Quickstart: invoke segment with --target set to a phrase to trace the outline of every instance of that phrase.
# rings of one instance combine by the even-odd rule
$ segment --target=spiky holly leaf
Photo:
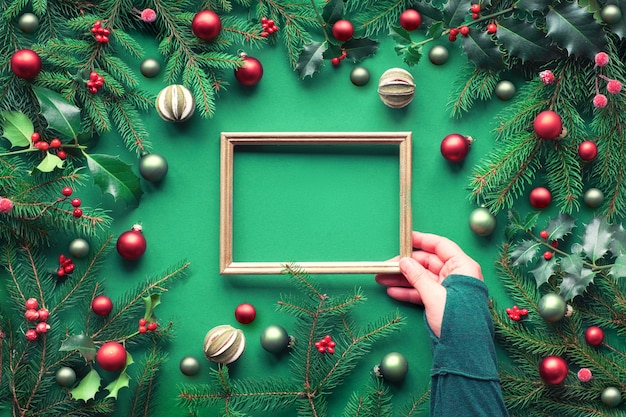
[[[560,288],[560,293],[566,300],[570,300],[579,295],[583,294],[588,285],[593,282],[595,274],[590,268],[584,265],[582,256],[572,254],[563,258],[561,261],[561,268],[564,274]]]
[[[436,39],[441,35],[435,36],[434,34],[438,33],[439,29],[432,27],[435,26],[439,26],[443,29],[444,24],[443,21],[443,14],[441,10],[437,6],[433,1],[432,5],[427,2],[413,2],[412,7],[419,12],[422,18],[421,28],[428,28],[428,34]]]
[[[488,33],[483,31],[474,30],[470,31],[468,35],[462,37],[462,47],[468,58],[471,61],[478,67],[497,71],[505,68],[505,65],[502,54],[499,48]]]
[[[409,32],[399,26],[390,26],[389,34],[396,42],[394,49],[399,56],[402,56],[405,63],[410,66],[417,65],[422,57],[422,46],[413,44]]]
[[[99,390],[101,381],[101,377],[95,369],[92,369],[80,382],[77,386],[70,391],[72,398],[76,400],[82,400],[86,402],[90,400],[95,398],[95,396]]]
[[[63,169],[64,161],[56,155],[49,153],[51,152],[46,152],[45,156],[42,160],[37,166],[35,171],[44,172],[52,172],[56,168]]]
[[[134,363],[131,355],[127,351],[127,358],[125,366],[118,377],[106,386],[105,389],[110,393],[105,398],[113,398],[117,399],[118,394],[119,390],[123,388],[128,387],[131,379],[126,370],[128,366]]]
[[[449,0],[443,9],[443,19],[447,26],[448,27],[457,27],[461,25],[465,20],[468,17],[471,4],[471,0]]]
[[[613,237],[609,244],[609,249],[614,256],[618,256],[626,253],[626,231],[623,226],[619,223],[611,225],[611,232]]]
[[[594,19],[592,14],[588,12],[576,2],[563,1],[552,7],[546,16],[546,26],[548,36],[554,40],[559,45],[567,50],[570,55],[579,56],[585,56],[591,59],[599,52],[603,50],[606,44],[605,34],[600,24]]]
[[[80,131],[81,125],[81,112],[79,108],[54,91],[40,87],[34,87],[33,89],[36,95],[41,108],[41,112],[46,120],[49,127],[65,138],[76,140]]]
[[[512,17],[506,17],[498,20],[497,39],[507,51],[512,56],[518,57],[523,62],[545,63],[553,59],[558,55],[549,38],[547,38],[545,32],[539,29],[535,24],[524,19],[522,20]]]
[[[549,3],[544,0],[518,0],[515,5],[517,9],[522,10],[528,13],[528,14],[539,13],[549,6]]]
[[[323,55],[327,48],[327,42],[311,42],[304,47],[299,57],[296,65],[296,69],[301,79],[311,76],[311,77],[320,69],[323,64]]]
[[[135,175],[130,165],[123,162],[119,157],[100,154],[86,155],[87,163],[88,167],[92,174],[95,184],[101,188],[102,192],[111,194],[115,200],[122,200],[132,207],[136,207],[143,192],[141,187],[139,178]]]
[[[4,137],[11,143],[11,147],[27,147],[31,145],[31,136],[34,131],[34,127],[32,122],[24,113],[16,111],[2,111],[0,114],[0,127],[2,127]]]
[[[89,362],[94,360],[97,352],[95,345],[92,339],[84,334],[79,334],[75,335],[72,335],[63,341],[62,342],[59,351],[78,351],[81,356],[87,361]]]
[[[332,24],[333,23],[343,18],[344,10],[344,0],[331,0],[326,3],[323,9],[322,13],[322,17],[324,21]]]
[[[586,255],[588,257],[594,262],[604,256],[609,250],[609,245],[612,239],[612,235],[609,224],[605,218],[594,217],[585,227],[581,244]]]
[[[626,254],[621,254],[615,259],[614,263],[610,269],[609,274],[615,278],[621,278],[626,277]]]
[[[359,38],[357,39],[352,39],[344,43],[343,47],[346,51],[347,57],[355,61],[355,62],[359,62],[363,59],[372,56],[377,52],[379,44],[378,42],[367,38]]]
[[[510,254],[510,257],[513,262],[513,266],[518,266],[527,264],[535,258],[539,249],[542,245],[536,241],[532,240],[523,240],[514,247]]]
[[[153,315],[153,311],[155,307],[156,307],[160,304],[160,300],[161,298],[159,294],[152,294],[145,297],[141,297],[144,302],[145,310],[144,318],[147,320],[151,320]]]
[[[571,233],[575,225],[575,219],[571,215],[567,214],[561,214],[551,219],[548,223],[546,230],[549,235],[549,239],[554,240],[562,239],[562,238]]]
[[[538,287],[547,282],[554,273],[556,269],[557,263],[556,258],[554,258],[547,260],[542,257],[540,257],[534,269],[529,272],[534,276],[536,283],[537,287]]]

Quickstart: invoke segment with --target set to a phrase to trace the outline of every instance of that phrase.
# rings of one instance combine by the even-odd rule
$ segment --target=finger
[[[423,233],[414,231],[412,234],[412,241],[414,248],[422,249],[423,251],[437,255],[442,261],[444,263],[449,259],[456,256],[467,256],[463,250],[454,242],[444,237],[433,234]]]
[[[402,274],[376,274],[375,279],[378,284],[390,287],[413,287]]]
[[[408,302],[416,304],[423,304],[422,299],[419,293],[416,289],[412,288],[391,287],[387,289],[387,293],[390,297],[403,302]]]
[[[422,301],[427,308],[430,303],[435,303],[442,290],[445,291],[441,285],[434,279],[431,279],[432,274],[423,267],[423,266],[413,259],[408,257],[406,257],[400,260],[400,267],[401,271],[406,277],[408,282],[416,289],[420,296]]]
[[[435,275],[439,275],[444,263],[437,255],[423,251],[414,251],[412,254],[412,258],[419,262],[423,267],[431,272]]]

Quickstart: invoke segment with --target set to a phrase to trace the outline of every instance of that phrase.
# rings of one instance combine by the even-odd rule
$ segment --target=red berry
[[[492,34],[496,33],[497,29],[497,25],[494,23],[492,23],[487,26],[487,32],[490,34]]]
[[[65,274],[70,274],[74,271],[75,267],[75,265],[73,264],[68,264],[63,267],[63,270]]]
[[[470,8],[470,11],[473,13],[480,13],[481,9],[481,8],[480,4],[472,4]]]
[[[549,234],[547,230],[542,230],[540,233],[540,237],[543,239],[547,239],[549,236]]]
[[[260,21],[261,21],[262,24],[264,24],[268,22],[268,21],[267,17],[261,17]]]
[[[48,333],[46,332],[50,329],[50,325],[45,322],[42,321],[37,324],[35,329],[36,333],[41,334]]]
[[[50,147],[53,148],[57,149],[60,148],[61,144],[61,143],[60,139],[57,138],[53,138],[50,142]]]
[[[73,211],[72,215],[76,218],[78,218],[82,217],[83,213],[83,210],[77,207],[73,210]]]
[[[100,28],[102,24],[102,21],[100,20],[96,20],[93,25],[94,28]]]
[[[448,40],[451,42],[455,42],[457,39],[457,35],[453,35],[451,32],[448,37]]]
[[[27,321],[35,322],[35,321],[39,320],[39,315],[37,310],[33,309],[27,309],[25,312],[24,316]]]
[[[329,354],[333,354],[335,351],[336,350],[332,347],[328,347],[327,350],[327,351]]]
[[[528,309],[524,308],[520,310],[520,314],[525,316],[526,315],[528,314]]]
[[[39,304],[37,300],[34,298],[30,298],[25,301],[25,305],[26,309],[32,309],[36,310],[39,308]]]
[[[551,243],[551,245],[553,248],[557,248],[559,244],[557,240],[553,240]]]
[[[340,64],[340,59],[337,57],[333,57],[331,60],[332,65],[337,66]]]
[[[472,13],[471,16],[473,20],[477,20],[480,16],[479,13]]]
[[[451,28],[449,34],[450,32],[450,36],[451,35],[457,36],[459,33],[459,29],[457,28]]]
[[[45,308],[42,308],[37,311],[39,318],[40,321],[47,321],[50,315],[49,311]]]
[[[57,271],[57,276],[59,277],[63,277],[65,274],[64,267],[59,267]]]
[[[143,334],[147,332],[148,330],[146,326],[139,326],[138,331]]]
[[[72,198],[71,205],[75,207],[79,207],[81,204],[81,200],[78,198],[74,198],[73,200]]]
[[[57,157],[58,157],[63,160],[66,159],[67,155],[66,151],[62,150],[59,150],[57,153]]]
[[[64,187],[62,190],[62,194],[65,196],[69,196],[71,195],[73,191],[71,187]]]
[[[150,331],[154,331],[156,330],[158,326],[157,322],[154,322],[154,321],[147,324],[147,329]]]
[[[550,251],[545,251],[543,255],[544,259],[548,261],[552,259],[553,255],[554,254]]]
[[[144,318],[140,318],[138,322],[139,324],[139,326],[146,326],[147,322],[148,321]]]
[[[34,330],[36,329],[30,329],[25,332],[25,336],[28,341],[36,341],[38,337],[37,332]]]
[[[459,28],[459,33],[464,36],[467,36],[469,34],[470,30],[471,29],[467,26],[463,26]]]
[[[264,38],[268,37],[269,36],[268,32],[262,31],[264,32],[261,32],[260,36]]]
[[[40,139],[40,134],[36,132],[35,132],[31,134],[31,141],[34,143],[38,142]]]
[[[40,141],[36,143],[35,146],[36,147],[41,150],[43,151],[47,151],[49,149],[49,145],[47,142],[43,141]]]

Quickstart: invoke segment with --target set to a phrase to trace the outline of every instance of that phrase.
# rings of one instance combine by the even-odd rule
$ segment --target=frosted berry
[[[607,106],[608,102],[608,100],[606,96],[602,94],[596,94],[593,99],[593,106],[596,108],[603,108]]]
[[[62,194],[67,197],[68,196],[70,196],[73,192],[72,188],[70,187],[64,187],[62,190]]]
[[[595,55],[594,61],[595,59],[595,64],[599,67],[603,67],[607,65],[610,59],[609,58],[608,54],[604,52],[600,52]]]
[[[37,332],[34,330],[36,329],[30,329],[25,332],[25,336],[28,341],[36,341],[38,337]]]
[[[8,213],[12,210],[13,206],[13,202],[9,198],[1,197],[0,198],[0,213]]]
[[[50,325],[47,323],[42,321],[37,324],[35,328],[36,333],[40,334],[44,334],[47,333],[50,328]]]
[[[141,12],[140,17],[143,22],[150,23],[154,22],[156,20],[157,16],[156,12],[153,9],[147,8],[142,11]]]
[[[541,80],[544,85],[548,85],[553,83],[555,79],[555,77],[552,71],[550,70],[545,70],[541,72],[540,72],[539,76]]]
[[[27,309],[25,312],[24,316],[26,320],[31,322],[35,322],[39,320],[39,315],[36,309]]]
[[[540,233],[540,237],[543,239],[547,239],[549,236],[549,234],[547,230],[542,230]]]
[[[611,94],[617,94],[621,91],[622,87],[622,83],[617,80],[609,80],[607,84],[607,91]]]
[[[32,309],[36,310],[39,308],[39,304],[37,300],[34,298],[30,298],[26,300],[25,305],[26,309]]]
[[[47,321],[50,315],[49,311],[45,308],[42,308],[37,311],[39,318],[40,321]]]

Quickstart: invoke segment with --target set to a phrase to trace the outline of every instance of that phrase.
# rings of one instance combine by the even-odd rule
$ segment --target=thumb
[[[408,257],[400,259],[399,266],[401,271],[409,283],[419,292],[424,304],[428,304],[429,301],[432,301],[436,294],[442,289],[440,284],[438,283],[429,276],[429,272],[419,263],[415,259]]]

